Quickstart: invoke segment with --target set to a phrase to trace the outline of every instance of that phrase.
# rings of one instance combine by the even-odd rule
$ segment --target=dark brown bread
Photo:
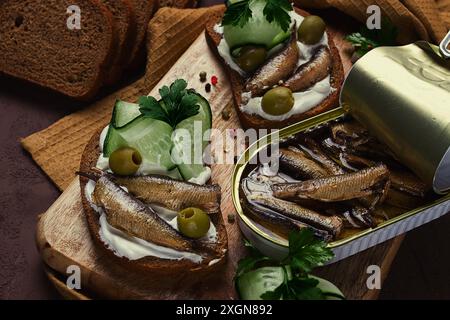
[[[133,44],[130,50],[128,60],[126,64],[132,67],[136,65],[145,57],[144,52],[144,41],[146,34],[148,24],[156,8],[157,4],[157,0],[132,0],[132,4],[134,9],[135,25],[136,32],[133,40]]]
[[[155,276],[170,275],[170,279],[160,280],[168,282],[172,281],[175,283],[180,280],[186,278],[190,278],[190,281],[196,281],[213,273],[225,263],[226,259],[228,246],[227,241],[227,234],[223,218],[221,212],[217,214],[211,215],[211,220],[216,227],[218,235],[218,244],[214,251],[214,257],[204,259],[201,264],[197,264],[188,260],[175,261],[167,260],[151,257],[146,257],[132,261],[126,258],[119,257],[106,247],[100,237],[99,232],[100,227],[99,222],[99,216],[91,207],[85,196],[85,187],[88,180],[80,176],[82,202],[89,229],[94,242],[101,251],[125,267],[137,271],[152,272]],[[99,154],[99,140],[100,132],[97,132],[91,139],[84,151],[80,166],[80,172],[89,172],[92,167],[95,167]],[[218,259],[216,264],[209,265],[212,259]]]
[[[68,96],[79,99],[88,99],[96,93],[102,81],[102,74],[111,54],[113,40],[112,17],[109,11],[96,0],[53,0],[45,1],[19,0],[1,0],[0,5],[0,72],[8,74],[60,92]],[[72,5],[78,5],[81,10],[81,29],[70,30],[67,26],[67,8]]]
[[[109,85],[113,84],[119,80],[128,60],[134,38],[135,28],[135,24],[134,9],[131,0],[101,0],[112,14],[113,18],[114,38],[113,51],[113,55],[110,68],[104,80],[105,85]]]
[[[195,7],[197,4],[197,0],[159,0],[159,7],[171,7],[184,8]]]
[[[236,111],[237,111],[241,124],[245,128],[262,128],[266,129],[275,128],[282,128],[292,124],[319,114],[338,106],[340,90],[344,79],[344,72],[339,52],[334,43],[331,35],[328,31],[329,44],[332,57],[331,80],[332,86],[337,89],[326,98],[323,102],[306,112],[295,115],[283,121],[274,121],[265,119],[257,115],[253,115],[245,113],[240,110],[241,101],[241,97],[244,87],[244,80],[239,73],[229,67],[222,58],[219,53],[217,47],[223,37],[214,31],[214,26],[222,20],[223,12],[211,17],[206,26],[206,36],[209,46],[223,62],[228,72],[230,82],[231,82]],[[310,14],[295,7],[295,11],[302,16],[306,16]]]

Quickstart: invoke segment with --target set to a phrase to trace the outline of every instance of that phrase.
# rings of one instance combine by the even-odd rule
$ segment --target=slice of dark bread
[[[104,79],[104,84],[111,85],[117,82],[120,78],[129,58],[130,51],[134,42],[135,24],[134,10],[132,0],[101,0],[112,14],[113,18],[114,37],[113,54],[110,67]]]
[[[127,62],[127,65],[133,68],[141,62],[145,57],[144,42],[146,34],[148,24],[152,16],[156,9],[157,5],[157,0],[131,0],[134,9],[135,25],[136,32],[133,40],[133,44],[130,50]]]
[[[1,0],[0,5],[0,71],[9,75],[27,80],[44,87],[50,88],[68,96],[78,99],[87,99],[92,97],[101,85],[103,73],[112,51],[113,37],[112,17],[110,12],[96,0],[52,0],[46,1],[20,0]],[[67,25],[67,21],[70,16],[67,12],[70,5],[77,5],[81,11],[81,29],[70,30]]]
[[[171,7],[184,8],[188,8],[195,7],[197,4],[197,0],[158,0],[159,4],[158,7]]]
[[[98,213],[92,209],[85,195],[85,187],[88,179],[80,176],[81,192],[82,202],[89,230],[93,240],[99,250],[126,268],[137,271],[150,272],[156,276],[171,275],[162,281],[168,282],[172,281],[175,282],[183,280],[183,284],[188,277],[190,281],[198,281],[211,274],[223,266],[226,260],[228,247],[227,234],[223,218],[221,212],[211,215],[210,217],[216,228],[218,236],[218,242],[214,249],[214,253],[210,254],[199,264],[193,262],[185,259],[178,261],[168,260],[152,257],[146,257],[132,261],[126,258],[115,255],[114,252],[107,248],[101,239],[99,233],[100,226]],[[84,151],[80,166],[80,172],[88,172],[95,166],[100,153],[99,146],[99,140],[100,132],[97,132],[91,139]],[[209,265],[212,259],[214,263]]]
[[[276,121],[264,119],[258,115],[254,115],[242,112],[240,108],[241,102],[241,95],[244,89],[244,85],[245,79],[237,72],[228,66],[218,52],[218,45],[222,39],[222,35],[214,31],[214,26],[222,20],[223,11],[211,17],[206,26],[206,35],[207,41],[210,47],[221,60],[227,69],[232,88],[235,105],[241,124],[245,128],[268,129],[272,128],[276,129],[285,127],[289,125],[314,116],[338,106],[340,91],[344,78],[344,72],[339,52],[333,41],[331,34],[327,31],[329,42],[330,51],[332,56],[331,77],[331,81],[332,87],[336,89],[321,103],[304,113],[294,115],[287,119],[282,121]],[[302,16],[309,16],[307,12],[295,7],[295,11]]]

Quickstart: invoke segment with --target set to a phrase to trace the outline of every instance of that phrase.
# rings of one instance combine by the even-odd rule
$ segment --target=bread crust
[[[110,250],[101,239],[99,233],[100,226],[98,213],[92,209],[85,195],[85,189],[88,179],[80,176],[81,195],[83,207],[88,227],[92,238],[97,248],[108,257],[112,259],[125,268],[139,272],[149,272],[153,275],[157,276],[170,275],[165,285],[170,285],[171,280],[175,283],[181,279],[188,281],[186,278],[190,278],[189,281],[194,281],[200,277],[202,279],[223,266],[226,260],[228,247],[227,240],[227,234],[223,218],[220,212],[210,218],[217,230],[218,237],[217,248],[213,257],[209,257],[198,264],[185,259],[179,261],[167,260],[154,257],[146,257],[136,260],[130,260],[124,257],[120,257]],[[100,130],[91,139],[84,150],[81,161],[80,168],[80,172],[89,172],[91,168],[95,167],[100,152],[99,145]],[[209,265],[210,261],[218,259],[216,263]]]
[[[74,88],[69,80],[56,82],[56,80],[43,77],[41,72],[35,71],[35,65],[31,62],[24,63],[26,59],[21,56],[20,49],[17,45],[12,47],[13,50],[16,46],[17,53],[13,53],[17,60],[21,60],[21,68],[16,67],[17,61],[11,61],[5,58],[4,64],[0,61],[0,71],[11,76],[23,79],[33,83],[39,86],[48,88],[54,90],[74,99],[83,100],[87,100],[93,97],[97,92],[103,82],[105,71],[109,65],[113,50],[113,19],[109,10],[98,0],[86,0],[89,5],[96,8],[101,13],[103,20],[89,21],[91,23],[101,23],[103,30],[101,35],[103,46],[97,50],[96,55],[92,60],[98,61],[94,71],[91,71],[92,76],[82,89]],[[23,12],[25,17],[24,24],[26,24],[29,11],[20,7],[22,2],[15,2],[16,7],[15,12],[18,16],[22,16]],[[0,10],[3,10],[2,14],[10,18],[14,12],[8,9],[9,1],[4,1],[1,5],[7,8],[0,8]],[[39,56],[40,51],[32,54],[40,58],[40,64],[47,59],[52,62],[53,56]],[[28,36],[34,32],[33,28],[29,27]],[[35,17],[39,17],[40,12],[37,9]],[[100,42],[98,38],[92,41]],[[8,32],[17,32],[12,30],[8,30]],[[2,53],[3,59],[6,55]],[[26,72],[21,69],[28,69]],[[7,35],[2,36],[6,39]],[[64,28],[59,30],[65,31]],[[16,31],[20,31],[19,27]],[[34,25],[41,25],[36,23]]]
[[[339,52],[333,40],[331,33],[327,31],[329,41],[329,45],[332,58],[331,75],[331,81],[332,87],[336,89],[322,102],[306,112],[294,115],[289,118],[282,121],[267,120],[258,115],[249,114],[242,112],[240,107],[241,103],[241,95],[244,89],[244,80],[238,72],[230,68],[218,52],[218,46],[222,39],[222,35],[214,31],[214,26],[222,20],[224,10],[210,18],[206,26],[206,39],[211,49],[223,63],[227,71],[232,89],[235,107],[240,121],[243,128],[268,129],[279,129],[314,116],[337,107],[339,103],[339,97],[342,84],[344,80],[344,71]],[[298,8],[293,8],[297,13],[303,16],[309,16],[309,13]]]
[[[105,6],[107,6],[111,12],[113,17],[114,40],[113,49],[113,55],[110,62],[110,66],[103,81],[105,85],[110,85],[114,84],[119,80],[126,65],[127,59],[129,58],[129,54],[134,41],[136,30],[134,7],[130,0],[111,0],[114,1],[119,1],[121,4],[121,14],[125,15],[125,22],[120,25],[118,17],[116,17],[112,11],[113,7],[109,3],[103,2]],[[125,29],[123,33],[122,33],[121,29]]]

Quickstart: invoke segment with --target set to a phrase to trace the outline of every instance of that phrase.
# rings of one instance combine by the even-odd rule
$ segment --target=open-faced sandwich
[[[337,106],[340,90],[344,76],[340,55],[324,22],[320,17],[310,15],[304,11],[293,7],[288,0],[282,1],[277,5],[265,0],[243,0],[241,1],[230,1],[224,15],[212,17],[206,28],[206,35],[210,46],[218,55],[228,69],[236,107],[241,123],[246,128],[280,128],[316,115]]]
[[[209,273],[224,263],[227,251],[227,235],[220,209],[221,197],[221,187],[210,183],[211,169],[203,164],[201,151],[198,159],[194,159],[192,150],[199,146],[203,152],[207,144],[201,139],[211,127],[211,111],[208,101],[195,91],[186,89],[187,83],[183,80],[177,80],[169,87],[165,86],[160,89],[161,98],[141,97],[138,104],[116,101],[111,122],[103,131],[96,134],[85,149],[80,167],[81,195],[90,232],[97,246],[118,262],[132,269],[150,271],[155,274],[171,274],[170,280],[176,281],[194,273]],[[199,133],[194,133],[197,122],[203,130]]]

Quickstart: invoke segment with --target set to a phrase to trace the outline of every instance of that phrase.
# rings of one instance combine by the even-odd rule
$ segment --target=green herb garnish
[[[200,108],[197,104],[196,96],[192,90],[187,90],[187,82],[182,79],[178,79],[169,86],[171,87],[163,86],[159,91],[162,100],[157,101],[154,97],[148,96],[143,96],[139,98],[140,112],[146,117],[147,117],[166,122],[174,128],[182,121],[198,114]]]
[[[266,4],[263,10],[263,13],[269,23],[274,22],[280,26],[285,33],[288,30],[291,22],[291,18],[288,12],[294,10],[289,0],[266,0]],[[250,7],[251,2],[256,0],[242,0],[229,5],[222,21],[222,26],[229,25],[243,27],[252,16],[252,11]]]
[[[236,26],[243,27],[252,16],[252,12],[250,8],[250,0],[245,0],[234,3],[230,5],[225,13],[222,21],[222,25],[231,25]]]
[[[287,300],[300,300],[311,299],[315,300],[327,298],[330,294],[322,291],[318,286],[319,282],[317,279],[309,277],[309,273],[315,268],[322,265],[334,257],[333,252],[327,247],[326,243],[316,238],[310,229],[304,229],[299,232],[291,233],[289,237],[289,253],[287,257],[280,262],[265,256],[249,244],[245,243],[250,250],[250,255],[239,262],[236,274],[236,280],[244,274],[257,269],[262,266],[274,266],[282,268],[284,273],[284,280],[279,286],[272,291],[268,291],[261,295],[261,299],[276,300],[282,299]]]
[[[370,30],[365,26],[358,32],[347,36],[346,40],[352,43],[356,49],[356,53],[360,58],[371,50],[377,47],[384,46],[391,46],[395,45],[398,33],[398,29],[387,19],[383,19],[381,29]]]

